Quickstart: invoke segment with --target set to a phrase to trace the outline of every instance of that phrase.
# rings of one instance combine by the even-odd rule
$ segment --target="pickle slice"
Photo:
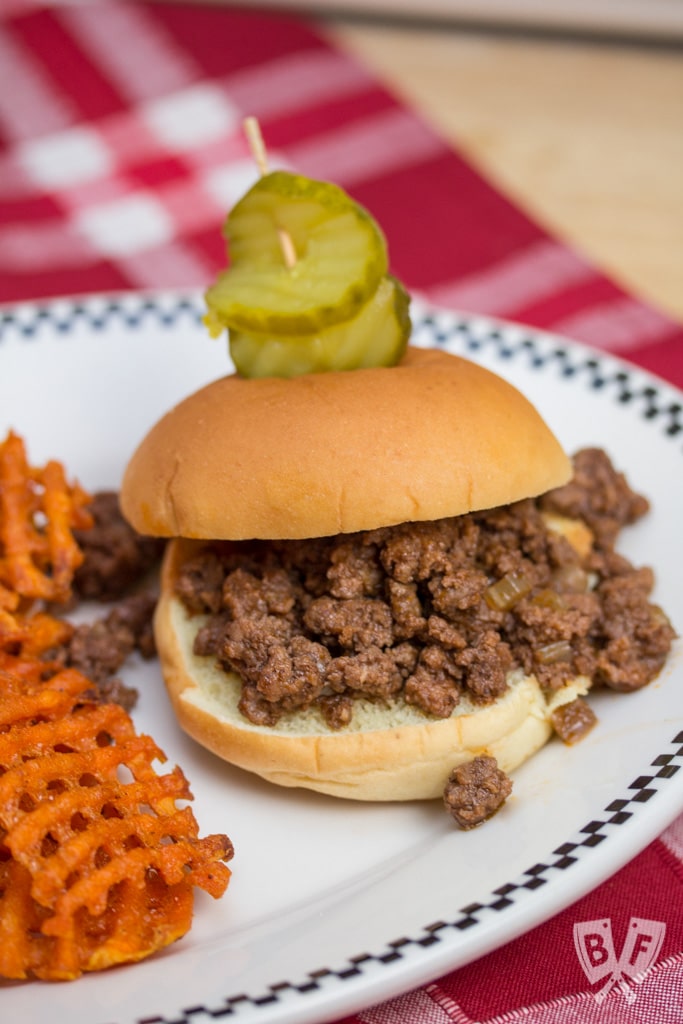
[[[346,321],[307,335],[287,336],[250,334],[230,329],[229,337],[230,354],[238,372],[248,378],[273,376],[289,378],[300,374],[393,365],[398,362],[406,348],[411,329],[408,293],[393,276],[384,276],[376,292],[355,316]]]
[[[387,249],[384,237],[372,216],[336,185],[277,170],[260,178],[231,210],[224,227],[231,263],[205,294],[211,322],[239,332],[288,335],[311,334],[352,318],[376,291],[387,270]],[[296,259],[292,267],[286,264],[281,238],[283,231],[291,243]]]

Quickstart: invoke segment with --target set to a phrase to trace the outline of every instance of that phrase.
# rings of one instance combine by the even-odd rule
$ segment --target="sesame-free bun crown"
[[[121,490],[122,510],[132,525],[143,534],[203,539],[297,539],[364,530],[410,521],[431,520],[497,506],[542,493],[570,479],[570,462],[545,422],[526,398],[510,384],[477,364],[436,349],[410,348],[396,367],[312,374],[290,378],[245,379],[232,374],[207,385],[172,408],[146,435],[127,467]]]

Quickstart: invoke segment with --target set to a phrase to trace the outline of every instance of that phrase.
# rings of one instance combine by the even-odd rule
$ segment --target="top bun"
[[[569,459],[535,408],[511,385],[479,365],[436,349],[409,348],[398,366],[304,375],[292,378],[243,379],[233,374],[209,384],[178,404],[155,425],[134,453],[125,473],[121,493],[122,512],[139,533],[200,539],[301,539],[367,530],[409,521],[433,520],[493,507],[534,496],[567,482],[572,473]]]

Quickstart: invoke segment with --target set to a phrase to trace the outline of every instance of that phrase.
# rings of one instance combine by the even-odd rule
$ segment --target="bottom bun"
[[[493,756],[507,774],[538,751],[551,736],[550,709],[536,679],[521,672],[510,673],[508,692],[493,704],[478,707],[464,697],[449,719],[431,719],[401,701],[389,706],[358,699],[351,724],[342,730],[331,730],[315,707],[283,717],[275,727],[257,726],[246,719],[238,710],[241,685],[239,676],[221,671],[213,658],[194,655],[192,642],[203,619],[189,614],[173,593],[173,580],[187,548],[186,542],[173,541],[168,545],[162,576],[162,591],[155,618],[156,641],[165,682],[180,726],[196,741],[226,761],[281,786],[307,788],[338,797],[367,801],[400,801],[441,797],[451,770],[483,753]],[[562,690],[562,704],[588,689],[580,679]]]

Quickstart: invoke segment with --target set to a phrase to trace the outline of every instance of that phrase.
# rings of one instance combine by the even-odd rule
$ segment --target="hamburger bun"
[[[441,350],[410,348],[399,366],[305,375],[292,378],[243,379],[233,374],[210,384],[181,402],[158,422],[140,444],[126,469],[121,492],[122,511],[138,532],[157,536],[211,539],[300,539],[360,531],[411,521],[432,520],[493,507],[537,495],[566,482],[572,474],[569,459],[533,405],[509,383],[482,367]]]

